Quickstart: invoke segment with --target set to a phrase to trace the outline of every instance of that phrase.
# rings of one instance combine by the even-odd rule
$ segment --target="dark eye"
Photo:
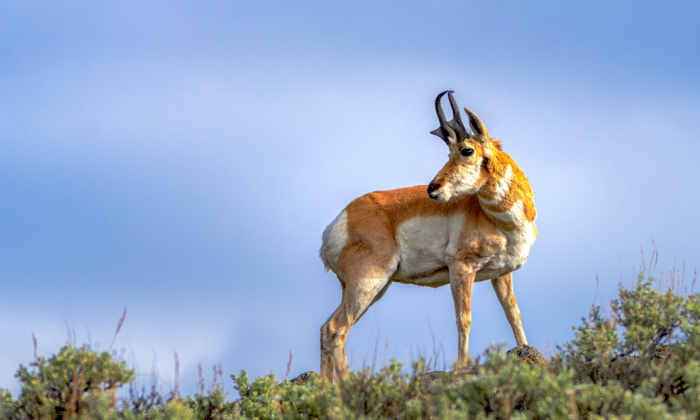
[[[466,157],[470,156],[474,153],[474,149],[469,148],[465,148],[460,150],[461,155]]]

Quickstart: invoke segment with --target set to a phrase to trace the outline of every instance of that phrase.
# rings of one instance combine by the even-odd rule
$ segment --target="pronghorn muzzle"
[[[439,202],[447,202],[452,196],[454,191],[449,181],[445,182],[437,177],[429,185],[427,189],[429,197]]]
[[[434,182],[431,182],[428,187],[427,191],[431,198],[434,198],[432,193],[437,190],[441,188],[441,185]]]

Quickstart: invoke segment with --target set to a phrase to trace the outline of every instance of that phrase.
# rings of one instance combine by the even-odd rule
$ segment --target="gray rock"
[[[472,365],[465,368],[458,369],[454,371],[446,371],[448,372],[438,371],[428,372],[418,376],[418,380],[422,385],[426,385],[431,382],[437,379],[443,380],[447,383],[453,383],[465,377],[473,374],[477,372],[477,365]],[[520,345],[506,352],[508,356],[517,358],[520,362],[538,366],[542,368],[548,367],[548,362],[541,353],[534,347],[527,345]]]
[[[307,382],[313,377],[318,377],[318,374],[313,371],[307,371],[288,381],[296,385],[303,385]]]
[[[529,364],[538,366],[544,368],[548,367],[549,363],[539,351],[535,348],[531,346],[527,345],[520,345],[506,352],[506,354],[512,357],[517,357],[521,362]]]

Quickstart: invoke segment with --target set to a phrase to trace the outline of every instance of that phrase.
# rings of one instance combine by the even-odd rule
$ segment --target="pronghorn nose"
[[[429,185],[427,190],[428,194],[430,194],[434,191],[439,189],[441,187],[440,184],[434,183],[436,182],[431,182]]]

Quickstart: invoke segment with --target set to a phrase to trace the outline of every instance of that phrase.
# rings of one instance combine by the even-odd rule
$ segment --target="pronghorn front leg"
[[[507,274],[492,280],[492,285],[494,289],[513,331],[517,345],[527,344],[527,340],[523,329],[520,312],[513,292],[512,279],[512,273]]]
[[[454,303],[458,333],[458,355],[457,368],[466,367],[468,363],[468,352],[469,334],[471,323],[471,310],[470,305],[473,283],[475,278],[476,270],[472,270],[470,266],[463,262],[457,262],[449,265],[450,279],[450,285]]]

